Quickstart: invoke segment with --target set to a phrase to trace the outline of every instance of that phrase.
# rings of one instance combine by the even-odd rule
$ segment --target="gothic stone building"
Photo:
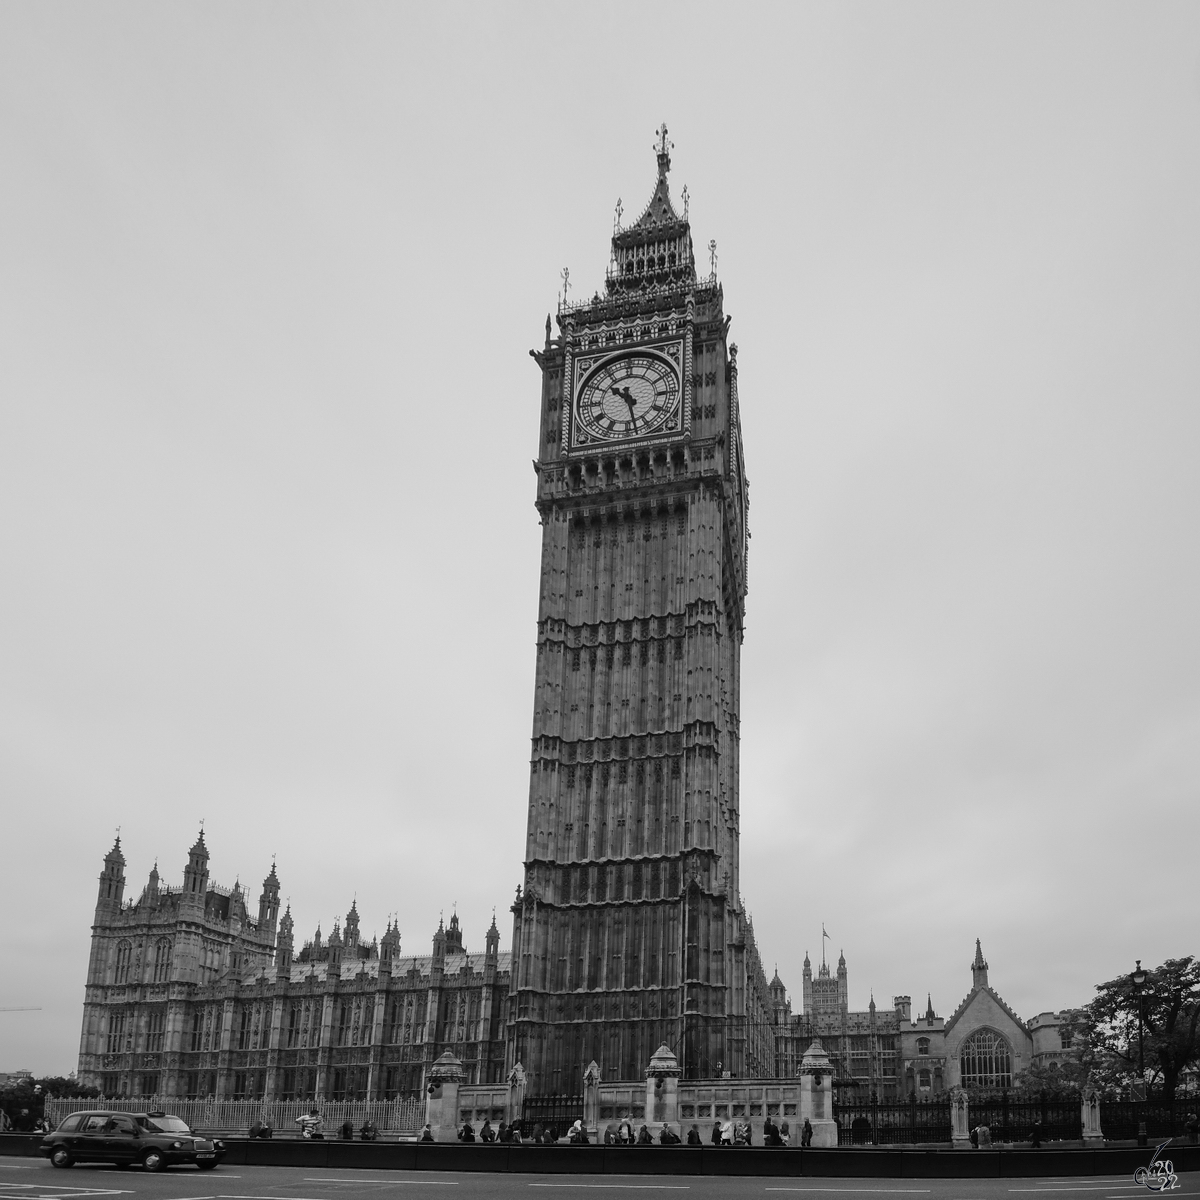
[[[685,1076],[768,1076],[775,1068],[766,982],[739,889],[740,658],[745,600],[748,496],[739,407],[737,357],[716,272],[698,278],[686,201],[679,212],[669,191],[670,147],[664,126],[657,149],[658,175],[648,205],[631,226],[616,225],[603,295],[558,308],[559,334],[531,353],[541,371],[536,503],[543,531],[524,884],[513,907],[513,968],[507,1015],[509,1063],[522,1062],[533,1094],[572,1091],[593,1059],[605,1078],[638,1078],[660,1043],[675,1047]]]
[[[1077,1054],[1063,1030],[1067,1013],[1044,1012],[1025,1023],[988,984],[988,967],[977,939],[971,990],[948,1020],[936,1015],[929,997],[925,1014],[913,1018],[910,996],[894,996],[891,1010],[877,1011],[873,998],[867,1011],[848,1010],[848,976],[844,955],[840,955],[834,977],[823,960],[815,979],[806,953],[803,976],[803,1013],[794,1015],[777,972],[770,986],[776,1033],[776,1075],[795,1075],[803,1054],[814,1039],[819,1040],[835,1065],[837,1093],[843,1099],[876,1097],[881,1100],[943,1093],[958,1085],[974,1091],[1011,1088],[1019,1074],[1035,1064],[1053,1070]]]
[[[162,886],[156,866],[138,900],[124,901],[124,857],[118,841],[105,859],[94,920],[79,1060],[79,1078],[107,1095],[307,1098],[387,1098],[421,1091],[427,1069],[447,1049],[462,1059],[469,1082],[498,1082],[504,1071],[504,1001],[509,989],[509,955],[500,953],[494,918],[482,954],[466,952],[457,916],[435,933],[431,955],[401,956],[399,927],[390,924],[381,940],[362,941],[356,905],[326,941],[318,933],[295,954],[291,910],[279,916],[280,885],[274,865],[264,881],[256,917],[251,917],[244,890],[210,883],[203,833],[190,851],[181,887]]]

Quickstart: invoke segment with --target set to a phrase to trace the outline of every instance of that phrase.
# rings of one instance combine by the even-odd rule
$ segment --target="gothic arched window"
[[[990,1030],[982,1029],[973,1034],[963,1045],[960,1054],[960,1083],[964,1088],[1007,1088],[1012,1086],[1012,1055],[1010,1046],[1001,1036]]]
[[[929,1054],[930,1043],[930,1039],[925,1037],[917,1038],[917,1051],[919,1055],[926,1056]]]
[[[153,972],[153,983],[159,983],[166,982],[169,976],[172,953],[172,948],[170,940],[166,938],[160,938],[155,945]]]
[[[129,980],[132,957],[132,944],[128,941],[121,941],[117,948],[114,980],[117,985],[127,984]]]

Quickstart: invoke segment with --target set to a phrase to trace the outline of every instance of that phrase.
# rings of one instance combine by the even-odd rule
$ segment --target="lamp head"
[[[1144,984],[1148,975],[1141,967],[1140,960],[1136,960],[1136,966],[1135,970],[1131,975],[1131,980],[1136,987],[1141,988]]]

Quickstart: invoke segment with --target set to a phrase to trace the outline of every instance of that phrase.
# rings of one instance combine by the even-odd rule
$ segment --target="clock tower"
[[[670,145],[664,125],[656,147],[658,174],[651,200],[635,223],[623,229],[618,208],[603,296],[558,307],[559,334],[532,353],[542,374],[536,501],[543,531],[525,876],[514,905],[513,968],[508,1014],[508,1065],[523,1064],[531,1095],[574,1093],[592,1059],[607,1080],[643,1078],[653,1052],[664,1042],[676,1053],[685,1077],[761,1075],[772,1070],[767,987],[739,891],[739,688],[746,573],[748,495],[740,428],[736,345],[730,343],[713,248],[711,275],[697,276],[686,198],[681,215],[669,193]]]

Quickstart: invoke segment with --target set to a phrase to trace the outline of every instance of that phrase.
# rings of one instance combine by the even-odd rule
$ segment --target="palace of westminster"
[[[468,1083],[500,1082],[521,1063],[531,1095],[576,1094],[591,1060],[608,1080],[637,1080],[660,1044],[672,1048],[687,1079],[793,1077],[814,1039],[831,1055],[840,1083],[886,1099],[971,1085],[1002,1086],[1034,1064],[1052,1067],[1071,1055],[1054,1012],[1023,1022],[988,984],[987,965],[977,942],[970,990],[951,1018],[914,1014],[906,995],[884,1010],[849,1011],[846,962],[803,966],[802,1012],[794,1014],[778,972],[768,983],[741,893],[739,866],[740,657],[746,591],[749,499],[740,422],[737,357],[716,272],[698,277],[685,197],[681,215],[668,190],[671,147],[663,127],[656,147],[658,174],[651,199],[634,225],[614,228],[604,294],[558,308],[559,334],[531,353],[541,371],[536,502],[543,530],[526,849],[508,952],[493,919],[480,954],[467,951],[457,915],[435,931],[430,954],[402,954],[398,925],[365,943],[355,905],[325,940],[319,932],[297,949],[290,910],[280,914],[280,883],[273,865],[256,904],[243,889],[213,884],[203,832],[190,849],[181,886],[163,885],[155,867],[139,897],[127,900],[120,839],[104,859],[94,920],[79,1059],[79,1078],[110,1096],[308,1099],[391,1098],[421,1092],[432,1063],[448,1049],[462,1061]]]

